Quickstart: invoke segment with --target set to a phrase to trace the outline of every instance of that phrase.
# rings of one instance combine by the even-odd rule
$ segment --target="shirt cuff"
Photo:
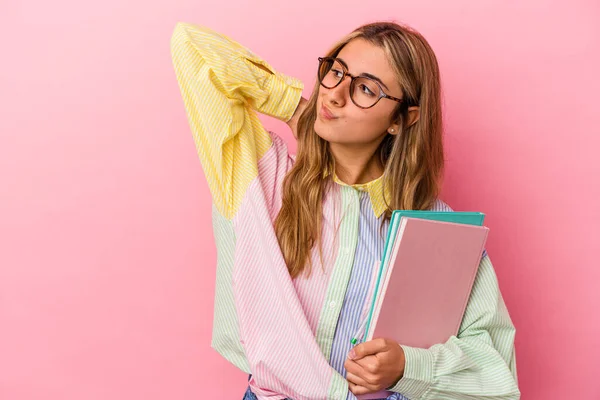
[[[347,398],[348,390],[348,383],[346,379],[339,374],[334,372],[331,384],[330,385],[328,400],[344,400]]]
[[[273,76],[272,74],[267,82],[269,94],[269,98],[260,111],[266,115],[270,115],[287,123],[294,114],[302,96],[303,84],[300,80],[276,72]]]
[[[432,353],[428,349],[415,348],[401,345],[405,355],[405,368],[403,377],[392,387],[387,390],[399,393],[408,398],[416,400],[424,396],[431,386],[433,382],[433,374],[434,358]]]
[[[292,117],[299,103],[302,96],[303,84],[300,80],[283,74],[276,71],[268,64],[262,60],[256,57],[252,58],[251,57],[244,60],[253,69],[257,70],[257,75],[263,77],[256,82],[265,89],[268,94],[267,99],[261,104],[255,104],[257,112],[274,117],[287,123]]]

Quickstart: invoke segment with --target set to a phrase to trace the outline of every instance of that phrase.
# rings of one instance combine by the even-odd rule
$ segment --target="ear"
[[[419,120],[420,116],[420,110],[418,106],[413,106],[408,108],[408,114],[406,127],[408,128],[414,124]]]
[[[405,127],[407,128],[413,125],[419,120],[420,116],[420,110],[418,106],[413,106],[408,108],[407,113],[406,123]],[[387,131],[389,134],[396,135],[400,132],[400,124],[393,124],[389,126]]]

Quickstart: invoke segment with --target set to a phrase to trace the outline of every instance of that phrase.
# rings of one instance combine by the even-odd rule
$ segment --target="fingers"
[[[350,360],[346,360],[344,367],[345,367],[347,374],[347,380],[351,383],[364,387],[372,391],[380,390],[381,386],[381,379],[376,373],[374,362],[376,362],[376,356],[369,356],[357,362]]]
[[[369,388],[370,385],[363,379],[356,375],[352,373],[348,372],[346,378],[347,379],[349,383],[367,388]]]
[[[366,342],[362,343],[356,346],[349,352],[348,357],[352,360],[357,360],[363,358],[367,356],[374,355],[387,349],[387,343],[385,339],[379,338]]]
[[[351,372],[356,375],[366,378],[367,376],[376,374],[381,366],[381,360],[376,356],[367,356],[363,358],[358,360],[353,360],[347,359],[345,363],[345,367],[347,371]]]
[[[354,395],[358,395],[376,392],[379,388],[371,384],[367,381],[354,373],[350,372],[352,370],[356,370],[358,366],[350,366],[350,371],[347,371],[346,378],[348,382],[349,389]],[[353,361],[348,360],[348,363],[356,364]]]
[[[369,389],[362,386],[353,384],[354,383],[349,382],[348,386],[350,391],[355,395],[361,395],[370,393],[374,392],[373,390],[369,390]]]
[[[388,339],[379,338],[355,346],[349,353],[344,365],[347,372],[347,378],[350,390],[356,395],[371,393],[376,392],[390,386],[391,383],[396,382],[403,376],[404,363],[403,353],[400,346],[395,342]],[[402,364],[398,360],[402,360]]]
[[[351,360],[347,359],[344,364],[344,366],[348,374],[351,374],[355,376],[362,376],[366,373],[365,372],[362,366],[356,362]]]

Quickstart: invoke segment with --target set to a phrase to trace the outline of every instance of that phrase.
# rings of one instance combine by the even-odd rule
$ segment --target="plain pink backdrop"
[[[218,356],[210,347],[215,261],[208,188],[201,172],[170,59],[169,40],[176,21],[205,24],[243,42],[283,72],[303,79],[310,94],[317,59],[335,40],[362,23],[378,19],[404,21],[426,35],[439,58],[445,93],[447,168],[443,199],[456,209],[485,211],[491,232],[488,245],[507,305],[518,331],[516,343],[520,384],[524,400],[563,399],[600,400],[600,266],[596,254],[600,248],[598,199],[600,195],[599,138],[600,4],[597,0],[551,1],[348,1],[336,0],[204,2],[200,0],[106,0],[94,3],[68,0],[50,2],[5,0],[0,3],[0,209],[0,398],[8,400],[205,399],[241,399],[247,377]],[[265,123],[290,142],[291,136],[284,124],[265,119]]]

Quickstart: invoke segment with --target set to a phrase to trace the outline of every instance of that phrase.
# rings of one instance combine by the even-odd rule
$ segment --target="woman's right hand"
[[[297,126],[299,118],[302,113],[306,107],[308,102],[304,97],[301,97],[301,98],[297,107],[292,117],[287,123],[287,124],[290,128],[295,138],[297,139]]]

